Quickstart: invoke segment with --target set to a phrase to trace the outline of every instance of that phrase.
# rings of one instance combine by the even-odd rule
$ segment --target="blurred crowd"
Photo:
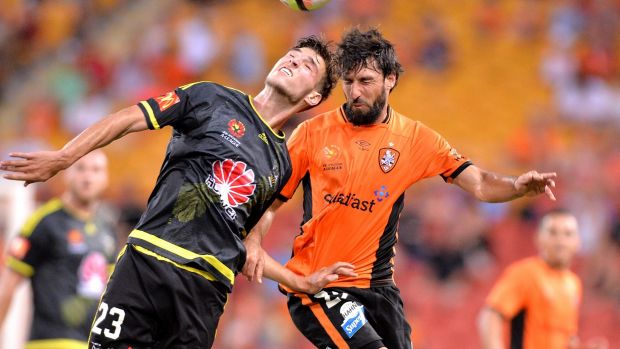
[[[454,2],[391,0],[333,0],[324,10],[302,14],[283,7],[277,0],[180,1],[68,0],[5,0],[0,15],[0,156],[5,158],[10,150],[54,149],[108,113],[191,81],[211,80],[252,93],[258,90],[272,64],[300,35],[321,32],[334,41],[352,24],[377,25],[395,44],[406,72],[392,98],[396,110],[434,126],[475,162],[497,164],[502,173],[531,169],[559,172],[555,203],[543,198],[519,200],[512,204],[481,204],[437,178],[415,186],[406,198],[406,207],[401,217],[396,279],[403,295],[417,348],[450,348],[456,337],[463,348],[476,348],[475,316],[502,266],[535,252],[532,239],[536,220],[548,209],[559,206],[568,208],[578,216],[583,245],[576,269],[586,285],[581,328],[584,336],[607,336],[612,348],[620,344],[620,157],[620,0],[473,0]],[[252,286],[240,278],[219,328],[216,348],[309,348],[310,344],[297,333],[286,313],[285,300],[273,283]],[[108,201],[131,220],[143,206],[154,182],[169,134],[162,130],[159,135],[144,133],[109,147],[113,186]],[[282,209],[265,243],[266,249],[284,263],[301,219],[299,200],[294,200]],[[38,199],[44,201],[60,191],[57,182],[38,186]],[[339,92],[318,110],[328,110],[343,102]],[[432,99],[415,98],[428,94]]]

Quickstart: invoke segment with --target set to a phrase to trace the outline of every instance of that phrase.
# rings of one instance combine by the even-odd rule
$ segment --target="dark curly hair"
[[[338,70],[341,75],[364,68],[374,66],[380,70],[385,77],[391,74],[395,74],[397,82],[400,75],[404,70],[399,62],[395,52],[394,47],[391,42],[384,38],[378,29],[372,28],[364,32],[357,28],[353,28],[344,35],[341,42],[338,46],[337,57],[337,66]]]
[[[338,79],[338,75],[336,69],[335,58],[331,48],[331,42],[325,40],[324,38],[312,35],[299,39],[293,49],[308,48],[314,50],[324,60],[326,69],[325,75],[319,83],[319,92],[322,97],[319,104],[326,100],[336,85]]]

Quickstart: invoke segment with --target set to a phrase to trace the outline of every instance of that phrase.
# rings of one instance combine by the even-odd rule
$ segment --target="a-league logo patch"
[[[381,148],[379,151],[379,165],[381,169],[384,173],[390,172],[395,166],[400,156],[400,152],[392,148]]]

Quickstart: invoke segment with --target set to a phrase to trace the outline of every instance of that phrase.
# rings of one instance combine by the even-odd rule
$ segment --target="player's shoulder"
[[[407,137],[416,137],[430,135],[435,135],[436,131],[431,128],[420,121],[400,113],[391,108],[390,109],[390,118],[389,122],[391,126],[391,132],[400,134]]]
[[[244,92],[234,88],[224,85],[209,81],[197,81],[199,82],[194,82],[181,86],[177,89],[186,93],[191,96],[205,97],[222,96],[247,96]]]
[[[60,199],[52,199],[39,207],[32,213],[26,221],[21,230],[21,235],[26,237],[30,236],[35,229],[39,226],[45,224],[54,224],[57,217],[62,211],[63,205]]]
[[[544,272],[545,268],[544,262],[538,257],[529,257],[516,261],[509,265],[506,269],[507,273],[514,275],[525,276],[533,276]]]
[[[313,132],[324,132],[325,129],[336,126],[340,126],[345,123],[341,108],[337,108],[322,113],[308,119],[304,121],[300,124],[300,127],[305,127]]]

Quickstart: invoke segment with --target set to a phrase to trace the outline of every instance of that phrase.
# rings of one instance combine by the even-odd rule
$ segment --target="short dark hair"
[[[404,70],[398,60],[392,43],[383,37],[378,29],[372,28],[364,32],[357,27],[348,31],[343,37],[341,42],[338,46],[337,59],[338,69],[341,75],[367,67],[372,67],[373,63],[383,73],[384,77],[394,74],[397,82],[400,75]]]
[[[336,70],[334,55],[333,55],[331,47],[331,42],[327,41],[322,37],[312,35],[299,39],[293,49],[309,48],[315,51],[325,62],[325,75],[319,83],[319,92],[322,97],[319,104],[326,100],[336,85],[338,78]]]
[[[538,225],[538,231],[541,231],[544,224],[547,219],[551,217],[564,216],[570,216],[575,217],[575,216],[571,211],[564,207],[555,207],[545,212],[541,218],[540,221]]]

